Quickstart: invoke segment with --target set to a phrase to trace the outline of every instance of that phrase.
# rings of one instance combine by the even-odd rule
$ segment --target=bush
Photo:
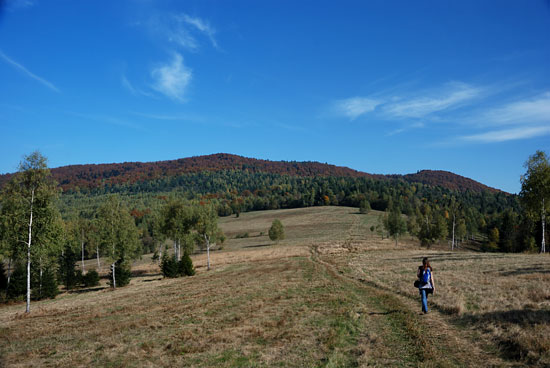
[[[22,263],[17,263],[11,275],[9,289],[8,287],[7,299],[16,299],[26,294],[26,266]]]
[[[285,238],[284,229],[283,225],[280,220],[276,219],[272,222],[272,226],[269,230],[269,237],[272,241],[276,241],[281,240]]]
[[[95,270],[90,270],[83,276],[82,280],[85,287],[91,287],[98,286],[99,284],[99,280],[100,280],[98,272]],[[117,279],[117,283],[118,285],[118,281]]]
[[[0,261],[0,293],[4,292],[7,286],[7,276],[5,271],[3,262]]]
[[[371,209],[371,208],[370,204],[368,200],[364,200],[360,202],[360,205],[359,210],[361,214],[365,214],[369,212]]]
[[[40,277],[40,271],[38,270],[32,273],[33,278],[31,286],[31,298],[34,300],[41,300],[47,298],[55,298],[59,293],[58,284],[55,275],[53,271],[50,266],[50,268],[45,268],[42,273],[42,277]]]
[[[192,276],[196,273],[195,272],[192,261],[188,253],[186,252],[185,252],[181,260],[179,261],[178,266],[178,272],[180,276]]]
[[[75,263],[77,262],[78,256],[71,247],[65,247],[63,254],[59,257],[59,261],[58,278],[63,284],[67,290],[69,290],[77,286],[81,283],[81,271],[75,271]],[[77,273],[80,272],[80,275]]]
[[[129,264],[123,260],[118,260],[115,264],[115,271],[116,287],[122,287],[128,285],[130,281],[131,275],[131,269]],[[112,269],[109,275],[109,283],[111,287],[113,287],[112,278]]]
[[[175,257],[170,257],[165,253],[163,256],[161,264],[161,270],[164,277],[174,278],[179,276],[178,275],[179,271],[178,262],[177,262]]]

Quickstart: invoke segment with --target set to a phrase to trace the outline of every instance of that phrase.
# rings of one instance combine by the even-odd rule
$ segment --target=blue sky
[[[524,161],[538,149],[550,152],[550,2],[545,0],[507,1],[188,1],[121,0],[117,1],[27,0],[4,0],[0,18],[0,173],[15,171],[22,156],[38,148],[48,158],[51,167],[73,164],[163,160],[223,152],[264,159],[326,162],[372,173],[410,173],[425,169],[448,170],[509,192],[519,192]]]

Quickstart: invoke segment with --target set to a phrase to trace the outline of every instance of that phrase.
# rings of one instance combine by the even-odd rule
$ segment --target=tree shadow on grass
[[[403,311],[397,310],[389,310],[391,311],[381,312],[373,312],[367,313],[372,316],[375,315],[388,315],[396,313],[399,313]]]
[[[550,273],[550,268],[542,266],[533,266],[535,267],[521,268],[514,270],[504,272],[500,272],[502,276],[515,276],[520,275],[533,274],[537,273],[546,274]]]
[[[267,244],[263,244],[251,245],[245,246],[242,248],[253,248],[264,247],[272,245],[273,244],[269,243]]]
[[[71,294],[84,294],[84,293],[100,291],[108,288],[106,287],[90,287],[92,288],[75,289],[69,290],[68,293]]]
[[[498,311],[472,315],[465,315],[456,320],[460,323],[466,325],[471,325],[491,323],[502,324],[502,323],[515,324],[523,327],[532,326],[538,324],[546,324],[550,323],[550,310],[544,310],[524,309],[520,310]]]

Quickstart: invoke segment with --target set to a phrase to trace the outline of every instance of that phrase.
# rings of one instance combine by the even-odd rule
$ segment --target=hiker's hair
[[[429,268],[431,272],[432,268],[429,262],[428,257],[424,257],[422,260],[423,268],[425,270]]]

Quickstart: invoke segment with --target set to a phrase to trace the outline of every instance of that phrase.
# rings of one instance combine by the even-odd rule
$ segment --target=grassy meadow
[[[461,250],[451,253],[444,245],[427,250],[409,238],[397,244],[370,231],[370,227],[377,224],[379,213],[359,214],[356,208],[321,207],[301,209],[253,212],[220,219],[220,225],[228,238],[222,249],[211,252],[212,270],[206,271],[206,255],[198,252],[192,256],[197,272],[192,278],[163,279],[156,264],[147,255],[133,266],[134,277],[129,286],[111,291],[104,278],[100,287],[63,293],[55,299],[31,303],[31,314],[25,315],[23,304],[0,305],[0,366],[18,367],[35,366],[70,367],[83,366],[138,367],[179,366],[202,367],[262,367],[266,366],[317,367],[389,366],[408,367],[550,366],[550,258],[545,255],[483,253]],[[436,294],[430,297],[430,314],[421,315],[418,291],[412,286],[420,260],[425,254],[431,258],[436,286]],[[286,239],[276,243],[269,240],[267,232],[274,218],[279,218],[285,226]],[[86,268],[95,268],[95,260],[87,260]]]

